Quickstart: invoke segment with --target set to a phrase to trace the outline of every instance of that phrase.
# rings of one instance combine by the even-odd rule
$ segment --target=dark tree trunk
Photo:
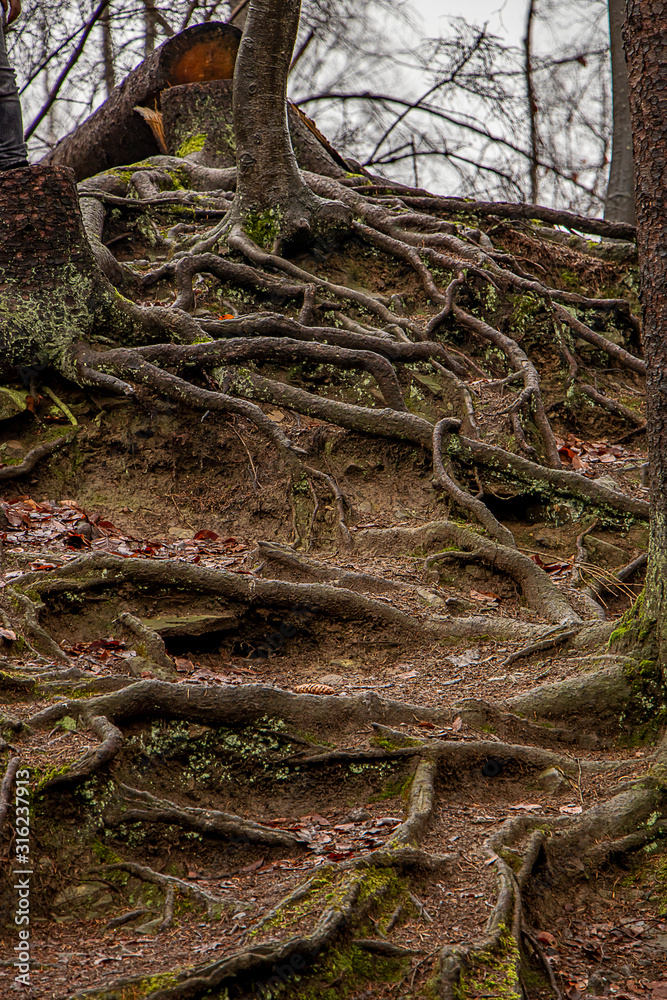
[[[149,126],[134,110],[136,105],[154,107],[159,105],[161,92],[167,87],[207,80],[230,79],[233,73],[240,37],[240,30],[230,25],[211,22],[195,26],[170,39],[154,52],[115,89],[107,101],[80,126],[67,136],[42,160],[42,164],[70,166],[74,171],[78,181],[112,167],[129,164],[161,152]]]
[[[667,662],[667,297],[664,292],[667,285],[667,94],[666,78],[667,56],[667,4],[662,0],[628,0],[624,36],[627,58],[634,147],[637,223],[643,317],[643,343],[647,366],[647,411],[651,514],[651,530],[646,588],[644,626],[655,620],[655,651],[664,667]]]
[[[39,165],[5,172],[0,187],[0,355],[6,364],[28,366],[49,363],[71,377],[77,376],[71,347],[77,340],[91,336],[97,322],[107,323],[115,313],[114,292],[101,275],[84,230],[73,173],[69,168],[53,168]]]
[[[251,0],[245,29],[238,55],[234,77],[233,115],[237,155],[237,191],[232,216],[252,234],[263,232],[265,246],[272,242],[276,247],[294,242],[309,241],[349,226],[350,214],[340,203],[322,201],[311,192],[301,177],[290,139],[287,114],[287,78],[300,18],[300,0]]]
[[[625,0],[608,0],[613,104],[612,108],[613,126],[611,162],[605,205],[604,218],[610,221],[635,224],[635,201],[631,118],[628,73],[623,45],[622,30],[625,11]]]

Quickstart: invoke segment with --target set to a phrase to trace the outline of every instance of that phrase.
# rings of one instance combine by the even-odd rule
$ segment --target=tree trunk
[[[110,16],[108,9],[100,18],[102,33],[102,51],[104,70],[104,79],[107,99],[110,95],[115,87],[115,71],[113,49],[113,39]]]
[[[312,193],[301,177],[290,139],[287,114],[287,79],[300,16],[300,0],[250,0],[246,25],[235,68],[233,106],[234,126],[237,154],[237,190],[232,215],[255,239],[267,247],[318,240],[350,226],[351,213],[338,202],[325,202]]]
[[[71,347],[76,340],[90,337],[98,320],[105,324],[115,312],[114,292],[101,275],[84,230],[73,173],[69,168],[53,168],[39,165],[5,172],[0,187],[0,355],[6,364],[27,366],[50,363],[70,377],[77,378]]]
[[[604,214],[604,218],[610,221],[635,224],[635,202],[631,119],[628,73],[623,45],[622,31],[626,0],[608,0],[612,81],[612,105],[613,128],[611,162]]]
[[[532,30],[535,13],[535,0],[529,0],[526,21],[525,35],[523,40],[524,48],[524,69],[528,115],[529,119],[530,157],[529,177],[530,181],[530,201],[536,205],[538,198],[538,175],[537,171],[538,157],[537,103],[535,97],[532,66]]]
[[[651,514],[651,529],[643,622],[645,631],[655,621],[654,651],[663,665],[667,663],[667,301],[664,291],[667,286],[667,146],[667,89],[665,85],[665,67],[667,63],[667,4],[662,0],[628,0],[624,36],[627,57],[635,164],[637,225],[643,317],[643,343],[647,366],[647,413]]]
[[[241,33],[233,26],[210,22],[192,27],[164,43],[119,85],[104,104],[80,126],[59,142],[41,162],[45,165],[70,166],[74,171],[78,181],[112,167],[129,164],[161,152],[149,125],[133,110],[136,105],[154,107],[159,105],[161,91],[170,86],[207,80],[228,79],[232,77]]]

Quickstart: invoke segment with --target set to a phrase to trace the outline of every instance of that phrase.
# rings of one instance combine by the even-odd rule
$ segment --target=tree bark
[[[643,343],[647,366],[647,414],[651,515],[651,529],[643,622],[644,634],[655,623],[652,646],[662,665],[667,663],[667,300],[665,294],[667,283],[667,88],[665,84],[665,67],[667,63],[667,3],[663,0],[628,0],[626,19],[623,32],[627,57],[634,148],[637,224],[643,318]]]
[[[28,366],[51,364],[76,381],[77,374],[72,348],[76,340],[89,337],[97,322],[108,323],[118,311],[114,303],[114,292],[101,275],[84,230],[73,173],[70,169],[45,167],[39,165],[5,172],[0,187],[0,355],[4,364]]]
[[[611,162],[604,214],[605,220],[635,224],[635,203],[632,134],[628,72],[623,45],[622,31],[626,0],[608,0],[612,81],[612,108],[613,128]]]
[[[237,189],[231,220],[239,223],[266,248],[321,239],[349,226],[351,213],[339,203],[323,201],[312,193],[301,177],[290,139],[287,114],[287,78],[300,18],[300,0],[251,0],[246,25],[235,68],[233,105],[234,127],[237,152]]]
[[[133,110],[136,105],[154,107],[159,105],[161,91],[168,87],[205,80],[230,79],[233,73],[241,32],[231,25],[210,22],[195,26],[168,40],[126,77],[122,84],[115,88],[108,100],[81,125],[59,142],[41,162],[45,165],[70,166],[78,181],[115,166],[130,164],[160,152],[150,126]]]
[[[532,30],[535,13],[535,0],[529,0],[526,21],[525,33],[523,41],[524,47],[524,69],[526,88],[526,93],[529,122],[530,150],[530,166],[529,170],[530,188],[530,199],[533,204],[537,203],[538,197],[538,175],[537,171],[538,155],[537,105],[534,88],[532,68]]]

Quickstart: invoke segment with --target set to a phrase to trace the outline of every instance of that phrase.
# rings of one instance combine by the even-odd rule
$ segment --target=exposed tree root
[[[19,478],[31,472],[40,460],[72,442],[76,436],[76,432],[69,433],[49,442],[43,444],[31,449],[22,461],[15,465],[7,465],[0,468],[0,483]]]
[[[234,815],[215,810],[190,807],[179,807],[175,803],[157,798],[152,794],[118,783],[122,802],[127,806],[121,811],[115,811],[113,816],[107,815],[106,821],[112,825],[136,821],[166,823],[172,823],[206,834],[215,834],[241,843],[263,843],[295,850],[304,842],[289,833],[272,829]]]

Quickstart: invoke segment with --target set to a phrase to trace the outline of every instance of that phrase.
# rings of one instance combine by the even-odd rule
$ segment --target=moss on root
[[[499,940],[499,947],[480,952],[470,959],[462,971],[459,982],[454,989],[454,996],[459,1000],[470,1000],[481,995],[492,996],[498,1000],[519,1000],[523,995],[519,978],[520,953],[516,942],[509,929],[504,928]]]

